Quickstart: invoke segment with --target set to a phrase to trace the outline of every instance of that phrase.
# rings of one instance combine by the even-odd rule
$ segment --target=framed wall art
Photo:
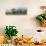
[[[5,13],[7,15],[26,15],[27,13],[27,8],[13,8],[11,9],[7,9]]]

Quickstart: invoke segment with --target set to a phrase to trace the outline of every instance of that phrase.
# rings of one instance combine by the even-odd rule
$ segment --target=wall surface
[[[36,36],[42,37],[38,35],[42,35],[43,33],[37,33],[36,31],[37,29],[41,29],[46,30],[46,29],[39,26],[35,18],[37,14],[40,14],[41,13],[40,6],[45,5],[46,5],[46,0],[0,0],[0,34],[4,34],[4,30],[6,25],[15,25],[17,27],[18,31],[19,31],[18,36],[21,36],[23,33],[24,36],[28,36],[28,37],[35,34],[39,34]],[[19,16],[17,15],[18,16],[13,15],[9,15],[9,16],[5,14],[5,12],[7,9],[16,8],[20,8],[18,7],[22,8],[20,7],[24,8],[27,8],[27,15],[23,16]],[[45,32],[46,32],[46,31],[45,30]],[[44,34],[45,34],[46,33],[44,33]]]

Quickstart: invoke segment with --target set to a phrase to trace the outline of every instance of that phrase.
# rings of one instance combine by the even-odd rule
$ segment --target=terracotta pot
[[[46,20],[44,20],[40,22],[42,27],[46,27]]]

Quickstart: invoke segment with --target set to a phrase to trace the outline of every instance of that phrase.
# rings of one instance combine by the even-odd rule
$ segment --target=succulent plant
[[[12,36],[16,36],[18,32],[15,26],[6,26],[6,27],[5,31],[6,29],[5,33],[7,37],[8,36],[10,39]]]

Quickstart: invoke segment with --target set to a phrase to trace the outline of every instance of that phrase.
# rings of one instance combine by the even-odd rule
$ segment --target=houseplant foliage
[[[40,21],[46,20],[46,14],[40,14],[42,15],[39,15],[35,18]]]
[[[12,36],[16,36],[18,32],[15,26],[6,26],[6,27],[5,31],[6,29],[5,33],[8,38],[11,39]]]
[[[36,16],[36,19],[39,20],[39,21],[43,27],[46,27],[46,14],[43,14]]]

